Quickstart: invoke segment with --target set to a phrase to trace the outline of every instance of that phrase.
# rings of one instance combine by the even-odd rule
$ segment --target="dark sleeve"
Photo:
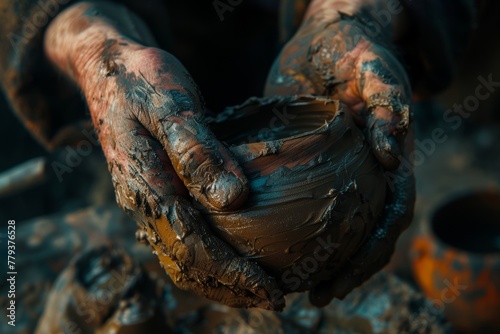
[[[78,88],[55,69],[45,56],[43,49],[43,35],[50,22],[63,10],[77,1],[73,0],[0,0],[0,85],[12,109],[27,128],[40,143],[50,150],[65,145],[73,145],[83,138],[85,133],[92,128],[85,102]],[[164,9],[162,2],[157,0],[144,0],[140,1],[120,0],[125,6],[142,17],[151,30],[158,32],[156,37],[162,47],[166,36]]]
[[[49,63],[44,56],[43,47],[43,34],[50,21],[62,10],[74,1],[68,0],[0,0],[0,83],[9,103],[11,108],[39,142],[50,149],[58,145],[57,141],[62,139],[65,125],[82,126],[85,121],[83,104],[76,87],[65,81]]]
[[[402,51],[411,78],[414,90],[426,94],[432,94],[442,91],[451,83],[459,61],[466,49],[469,37],[475,24],[477,2],[473,0],[402,0],[408,12],[411,20],[411,33],[402,40],[396,42]]]

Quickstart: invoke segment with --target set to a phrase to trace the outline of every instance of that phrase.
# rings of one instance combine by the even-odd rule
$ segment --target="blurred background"
[[[432,151],[421,149],[423,157],[416,167],[417,197],[415,216],[412,225],[401,237],[395,254],[387,269],[417,290],[421,290],[412,268],[412,241],[423,231],[438,207],[456,196],[478,190],[500,190],[500,87],[496,88],[487,99],[481,101],[475,110],[455,128],[443,120],[443,115],[456,104],[463,104],[467,97],[475,94],[475,90],[479,83],[478,77],[492,77],[494,81],[500,82],[500,28],[497,17],[500,12],[500,2],[493,2],[486,11],[481,12],[479,28],[474,32],[453,84],[445,91],[434,98],[416,102],[414,111],[417,142],[427,143],[436,129],[442,129],[446,138],[442,143],[435,142]],[[197,24],[190,24],[181,14],[169,17],[173,24],[182,27],[181,33],[170,32],[178,43],[174,53],[188,69],[200,87],[210,110],[217,111],[226,106],[242,103],[247,97],[261,95],[267,72],[279,49],[277,43],[276,14],[273,9],[255,6],[244,1],[227,15],[222,24],[211,7],[191,5],[190,16]],[[67,151],[63,149],[48,153],[31,136],[11,111],[3,96],[0,94],[0,173],[5,172],[35,157],[45,157],[47,162],[42,181],[26,187],[23,191],[3,192],[0,188],[0,222],[15,219],[19,227],[44,217],[67,214],[90,207],[115,206],[113,189],[102,152],[96,147],[69,171],[59,176],[53,167],[55,162],[67,165]],[[180,4],[170,4],[168,10],[181,11]],[[213,76],[208,79],[204,72],[208,66],[212,68]],[[500,292],[500,277],[497,277],[497,286]],[[500,236],[497,251],[500,252]],[[239,29],[242,25],[249,29]],[[208,10],[213,15],[206,15]]]

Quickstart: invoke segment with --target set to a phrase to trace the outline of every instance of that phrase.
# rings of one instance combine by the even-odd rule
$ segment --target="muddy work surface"
[[[48,323],[54,326],[69,326],[75,330],[86,327],[89,332],[105,333],[111,328],[120,328],[119,333],[136,333],[138,329],[134,324],[142,324],[144,330],[153,324],[157,328],[169,328],[177,332],[207,333],[215,331],[225,333],[394,333],[422,331],[429,333],[443,332],[442,318],[422,296],[405,283],[389,274],[380,273],[349,295],[342,301],[335,300],[327,307],[319,309],[310,305],[306,294],[294,294],[287,296],[287,307],[282,313],[255,309],[234,309],[177,289],[157,263],[149,248],[136,242],[134,237],[135,225],[115,206],[84,209],[65,215],[56,215],[20,223],[17,233],[19,256],[17,266],[18,274],[16,304],[19,311],[16,323],[15,333],[31,333],[38,326]],[[6,307],[7,286],[2,281],[0,307]],[[81,313],[55,311],[73,309],[67,306],[76,300]],[[13,333],[12,328],[1,322],[0,333]],[[103,250],[102,245],[115,244],[115,250]],[[77,275],[79,266],[86,268],[83,275]],[[110,268],[114,270],[103,271],[98,268]]]

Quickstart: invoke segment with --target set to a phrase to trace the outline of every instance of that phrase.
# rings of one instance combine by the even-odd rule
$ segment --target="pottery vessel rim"
[[[498,198],[500,206],[500,189],[496,188],[480,188],[476,189],[464,190],[451,195],[440,201],[438,203],[428,216],[426,220],[425,229],[435,244],[444,249],[451,249],[458,254],[462,254],[473,258],[496,261],[500,258],[500,250],[496,251],[488,251],[482,252],[469,250],[452,244],[442,238],[436,231],[435,227],[436,221],[436,217],[439,213],[461,201],[463,201],[482,196],[490,196]]]
[[[208,123],[212,125],[217,125],[222,124],[229,119],[233,121],[237,121],[246,116],[244,110],[248,108],[254,108],[256,114],[265,113],[262,109],[266,107],[277,105],[285,105],[294,107],[294,104],[302,103],[307,104],[322,103],[325,108],[331,108],[334,113],[330,114],[332,116],[325,115],[323,124],[316,128],[309,130],[305,130],[297,134],[291,135],[269,140],[253,141],[239,143],[228,145],[231,147],[237,147],[241,145],[270,144],[279,142],[281,143],[309,136],[326,132],[331,128],[333,122],[340,116],[349,116],[342,107],[342,104],[337,100],[323,96],[307,95],[290,95],[288,96],[258,97],[254,97],[247,99],[244,103],[226,108],[221,114],[216,117],[207,117]],[[221,119],[221,116],[227,116],[227,119]],[[240,112],[242,115],[235,115]]]

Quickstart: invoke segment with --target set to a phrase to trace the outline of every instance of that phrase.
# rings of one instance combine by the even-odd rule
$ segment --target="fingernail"
[[[375,143],[374,147],[378,160],[383,164],[385,168],[389,169],[393,169],[397,168],[400,162],[399,160],[400,152],[396,139],[392,136],[387,137],[382,133],[380,132],[376,134],[374,139]]]
[[[245,185],[247,180],[242,180],[232,173],[223,172],[219,174],[207,188],[206,193],[208,200],[213,206],[220,210],[237,208],[245,199],[248,191]]]

